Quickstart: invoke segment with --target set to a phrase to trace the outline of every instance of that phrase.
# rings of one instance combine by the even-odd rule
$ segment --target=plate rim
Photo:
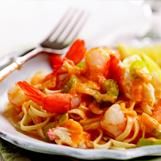
[[[58,145],[53,143],[49,143],[42,141],[42,144],[38,142],[36,142],[37,139],[30,137],[35,140],[35,142],[31,142],[29,141],[23,140],[23,138],[17,137],[11,134],[9,134],[0,129],[0,138],[1,138],[19,147],[27,150],[44,154],[56,155],[65,156],[71,157],[79,159],[93,160],[104,159],[114,159],[125,160],[132,159],[145,156],[150,156],[154,155],[161,156],[161,145],[151,145],[140,147],[133,148],[129,149],[118,150],[112,149],[85,149],[69,147],[64,145]],[[24,134],[20,132],[15,129],[18,133]],[[45,146],[45,148],[43,144],[47,144]]]

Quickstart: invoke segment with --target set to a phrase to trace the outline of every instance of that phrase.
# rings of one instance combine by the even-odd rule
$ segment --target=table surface
[[[101,45],[107,45],[116,34],[126,32],[145,32],[149,28],[151,24],[151,20],[150,11],[148,6],[144,6],[140,3],[136,3],[124,0],[109,1],[103,0],[76,0],[36,0],[6,0],[4,1],[0,1],[0,45],[0,56],[14,51],[21,48],[37,45],[40,41],[44,39],[53,28],[63,14],[66,9],[70,7],[74,7],[79,8],[86,10],[89,15],[89,18],[82,31],[79,36],[80,37],[85,39],[90,46]]]

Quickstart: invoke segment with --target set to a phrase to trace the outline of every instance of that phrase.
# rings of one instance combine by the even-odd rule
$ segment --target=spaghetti
[[[83,40],[76,40],[65,56],[54,55],[50,56],[50,63],[54,71],[47,75],[40,72],[36,73],[28,82],[24,81],[20,81],[8,92],[9,103],[5,113],[16,128],[26,134],[48,142],[65,145],[78,148],[97,148],[116,149],[133,148],[137,146],[141,146],[141,139],[147,140],[155,138],[156,143],[160,139],[161,133],[161,94],[159,88],[161,84],[161,78],[157,75],[156,71],[161,70],[159,66],[152,60],[144,54],[129,56],[121,60],[119,51],[106,48],[95,48],[88,50],[85,48],[85,44]]]

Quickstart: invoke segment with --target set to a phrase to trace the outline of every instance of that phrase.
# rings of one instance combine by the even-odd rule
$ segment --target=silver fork
[[[82,28],[87,18],[87,15],[85,11],[72,8],[69,8],[65,13],[56,26],[52,32],[46,37],[44,41],[43,41],[33,50],[23,55],[19,56],[15,58],[11,58],[9,59],[14,59],[12,63],[11,63],[1,70],[0,71],[0,81],[1,81],[5,78],[11,73],[17,69],[19,69],[24,63],[38,54],[42,52],[53,53],[53,51],[57,50],[61,50],[66,48],[78,35]]]

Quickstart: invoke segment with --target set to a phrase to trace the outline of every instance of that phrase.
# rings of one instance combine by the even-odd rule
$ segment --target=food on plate
[[[142,55],[142,53],[144,53],[150,57],[161,66],[161,61],[160,57],[161,53],[161,44],[155,44],[147,46],[137,47],[137,48],[133,46],[128,46],[124,44],[119,44],[117,47],[120,53],[122,59],[123,58],[124,58],[130,55],[139,54],[137,55]]]
[[[152,144],[161,144],[161,69],[155,61],[144,52],[138,54],[136,49],[136,54],[130,54],[124,53],[125,57],[122,57],[124,50],[101,47],[87,49],[83,40],[77,39],[72,45],[63,57],[57,54],[49,55],[49,62],[51,65],[52,72],[48,73],[38,72],[31,77],[29,81],[20,80],[9,90],[8,95],[9,102],[5,114],[16,128],[27,135],[40,139],[44,141],[61,145],[65,145],[77,148],[95,148],[118,149],[132,148]]]

